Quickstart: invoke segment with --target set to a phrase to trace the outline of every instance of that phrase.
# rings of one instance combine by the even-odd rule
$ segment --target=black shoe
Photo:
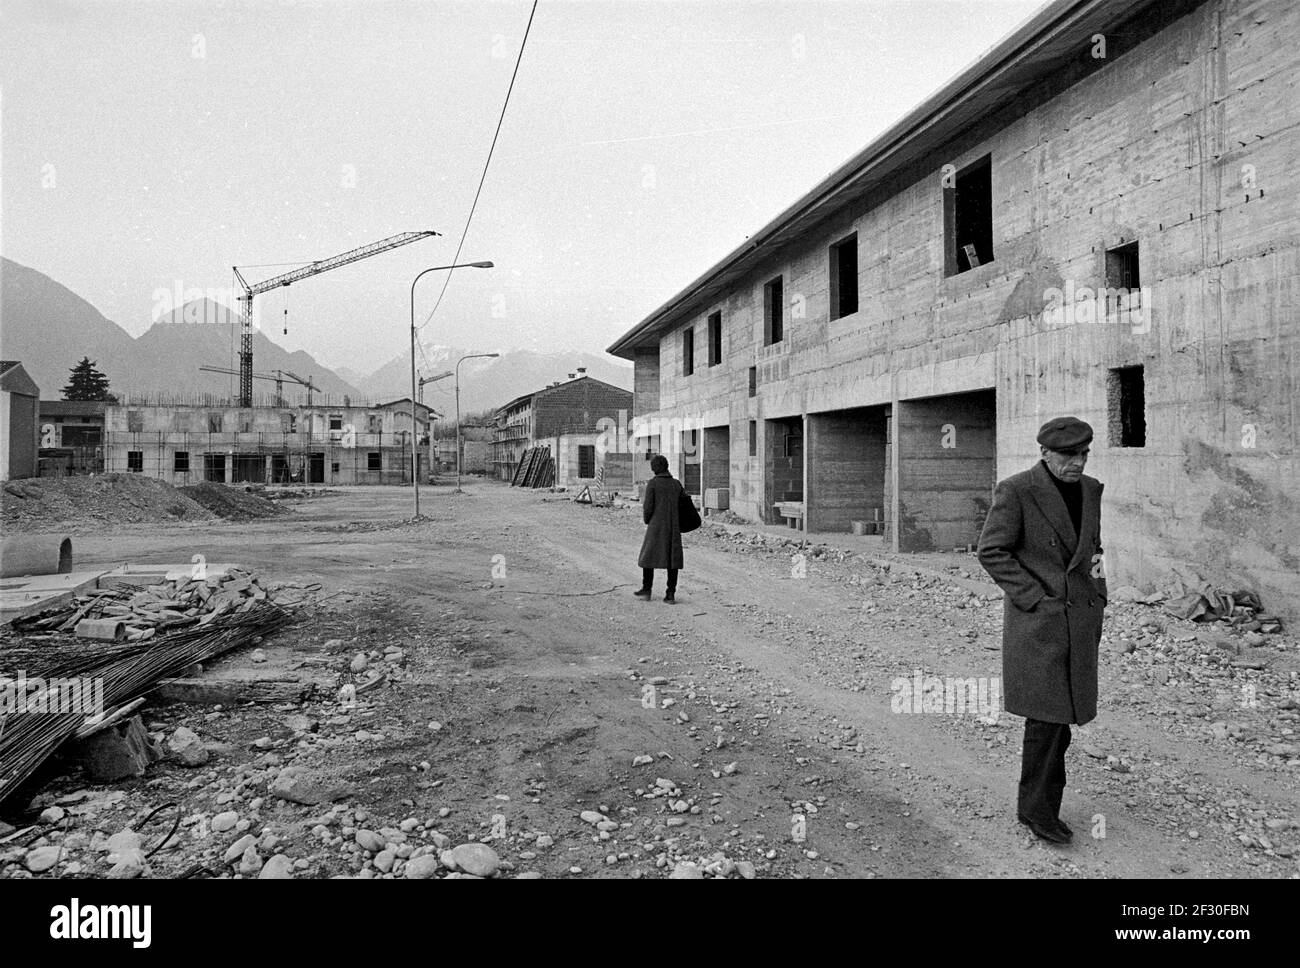
[[[664,602],[672,604],[676,603],[675,602],[675,593],[672,591],[668,591],[664,597]]]
[[[1030,820],[1022,815],[1018,815],[1019,822],[1026,825],[1039,838],[1054,844],[1063,845],[1070,843],[1072,839],[1072,833],[1068,833],[1066,829],[1060,827],[1055,824],[1049,826]]]
[[[643,587],[633,593],[635,597],[641,598],[649,601],[651,597],[651,589],[648,587]]]
[[[1072,839],[1073,835],[1072,829],[1065,821],[1058,818],[1057,823],[1058,826],[1067,837]]]

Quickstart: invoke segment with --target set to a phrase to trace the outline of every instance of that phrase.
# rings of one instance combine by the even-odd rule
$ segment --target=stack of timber
[[[555,479],[555,464],[548,445],[528,448],[521,458],[512,480],[512,485],[532,488],[551,487]]]

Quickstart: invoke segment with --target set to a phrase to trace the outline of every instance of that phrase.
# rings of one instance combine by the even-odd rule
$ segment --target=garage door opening
[[[887,468],[887,429],[889,406],[883,405],[812,414],[808,415],[808,492],[807,499],[808,531],[813,532],[851,532],[884,536],[885,492]]]

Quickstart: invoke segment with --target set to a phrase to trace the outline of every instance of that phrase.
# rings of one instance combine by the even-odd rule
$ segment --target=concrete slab
[[[195,566],[189,563],[123,564],[110,567],[62,574],[23,576],[0,579],[0,625],[52,608],[68,604],[77,596],[96,589],[110,589],[125,585],[143,587],[167,580],[187,579],[193,576]],[[204,565],[204,576],[220,578],[239,565],[232,563],[208,564]]]
[[[0,580],[0,624],[6,624],[14,620],[51,608],[70,603],[76,596],[97,588],[103,571],[82,571],[62,574],[14,577]]]

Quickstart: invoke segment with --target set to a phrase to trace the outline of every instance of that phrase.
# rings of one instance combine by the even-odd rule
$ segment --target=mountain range
[[[86,355],[109,377],[111,393],[177,398],[196,393],[232,396],[237,389],[237,376],[199,371],[201,365],[236,368],[239,318],[228,308],[211,300],[193,301],[156,320],[147,331],[135,338],[77,294],[40,272],[0,256],[0,357],[19,361],[40,388],[42,399],[60,399],[72,366]],[[499,357],[469,359],[460,364],[461,408],[464,414],[497,407],[516,397],[564,379],[584,366],[588,375],[630,390],[632,367],[606,355],[569,351],[547,353],[518,349],[501,349]],[[332,399],[377,402],[410,396],[410,357],[404,353],[368,375],[347,368],[329,369],[304,350],[289,352],[275,343],[262,329],[253,329],[254,373],[291,372],[307,379]],[[464,355],[499,351],[496,347],[477,349],[424,344],[418,362],[420,374],[433,376],[453,369]],[[425,385],[424,401],[450,417],[456,407],[451,377]],[[286,379],[284,397],[297,403],[305,397],[302,389]],[[271,381],[254,380],[258,397],[273,393]]]

